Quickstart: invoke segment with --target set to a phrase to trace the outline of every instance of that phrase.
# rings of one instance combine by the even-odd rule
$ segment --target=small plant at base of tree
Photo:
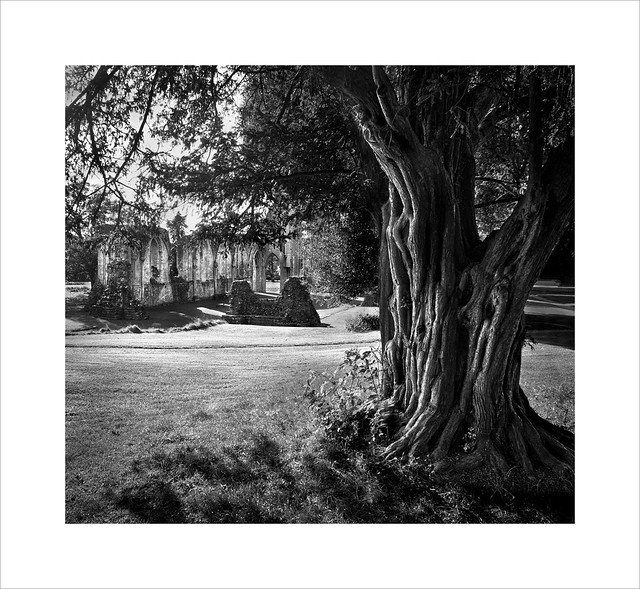
[[[382,442],[385,437],[377,418],[377,410],[381,401],[381,386],[382,374],[380,348],[364,350],[352,349],[345,352],[345,360],[332,372],[311,372],[304,389],[304,395],[316,413],[322,429],[326,437],[347,449],[361,449],[372,443]]]

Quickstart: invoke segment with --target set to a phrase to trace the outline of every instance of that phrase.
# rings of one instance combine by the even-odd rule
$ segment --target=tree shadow
[[[214,451],[202,446],[185,446],[170,452],[158,451],[132,464],[136,481],[115,492],[111,499],[116,506],[127,510],[142,522],[159,523],[511,523],[554,521],[571,521],[573,516],[573,495],[549,488],[538,492],[519,494],[501,479],[439,484],[429,477],[426,465],[408,466],[381,460],[371,454],[356,452],[324,438],[303,453],[293,456],[285,453],[275,439],[260,432],[244,443]]]
[[[185,517],[182,502],[172,487],[167,481],[154,478],[150,478],[137,485],[128,486],[122,489],[117,493],[114,503],[119,507],[126,509],[146,523],[185,523]]]
[[[125,509],[145,523],[184,523],[191,522],[214,523],[274,523],[283,521],[259,504],[257,490],[271,474],[280,472],[278,478],[287,486],[293,485],[293,478],[281,459],[279,446],[275,441],[262,434],[254,436],[249,446],[239,446],[225,447],[216,453],[203,446],[184,446],[172,451],[158,450],[145,457],[132,461],[131,470],[135,476],[135,481],[109,493],[108,498],[115,506]],[[200,492],[191,497],[185,497],[183,490],[185,481],[198,486]]]
[[[572,316],[550,315],[532,315],[528,314],[526,317],[526,324],[527,334],[530,335],[534,343],[540,343],[562,347],[573,350],[575,349],[575,318]]]
[[[102,328],[106,328],[113,331],[128,327],[134,324],[145,330],[179,328],[198,321],[207,321],[219,319],[226,310],[224,303],[220,300],[199,301],[185,303],[181,302],[172,303],[158,307],[150,307],[146,309],[149,315],[148,319],[104,319],[91,316],[81,305],[66,305],[66,332],[70,333],[87,331]]]

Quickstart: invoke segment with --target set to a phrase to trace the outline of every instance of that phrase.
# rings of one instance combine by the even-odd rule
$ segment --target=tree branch
[[[77,141],[81,121],[83,116],[86,116],[91,109],[91,105],[96,96],[104,91],[110,81],[120,68],[120,66],[101,66],[96,73],[94,77],[84,90],[65,108],[65,122],[67,126],[75,122],[74,138]],[[85,98],[82,106],[78,106],[81,98]],[[113,68],[109,72],[109,67]]]
[[[510,200],[506,202],[515,202],[519,200],[522,196],[511,190],[511,184],[502,180],[488,177],[476,177],[475,180],[482,182],[491,182],[496,183],[501,185],[505,191],[510,197]],[[482,206],[489,206],[493,204],[497,204],[504,201],[502,197],[496,200],[484,203],[475,204],[475,208],[478,208]]]
[[[490,272],[494,272],[507,260],[511,260],[515,264],[517,260],[528,260],[529,273],[533,275],[548,258],[561,236],[571,217],[575,198],[574,189],[574,155],[575,149],[573,137],[569,137],[562,145],[551,151],[537,181],[534,181],[535,189],[529,189],[526,195],[521,199],[499,231],[489,236],[485,242],[484,262]]]
[[[529,155],[529,173],[528,192],[533,193],[537,192],[540,186],[543,164],[544,135],[542,121],[541,96],[541,89],[539,77],[535,73],[531,75],[529,85],[529,143],[528,147]]]
[[[303,70],[300,68],[296,73],[289,87],[282,105],[278,115],[275,122],[278,126],[289,104],[294,88],[301,76]]]
[[[395,92],[384,69],[380,66],[372,66],[372,74],[376,87],[376,92],[381,109],[387,124],[390,128],[396,131],[401,131],[397,126],[396,120],[399,110],[399,106]]]
[[[478,209],[485,208],[496,205],[504,204],[515,203],[519,201],[521,197],[510,193],[495,200],[486,202],[478,203],[474,205],[474,209]]]
[[[156,68],[153,79],[150,86],[148,99],[142,121],[133,141],[131,148],[125,157],[123,162],[115,175],[113,180],[116,181],[129,162],[131,158],[137,149],[143,134],[147,119],[150,113],[155,91],[155,87],[159,74],[159,69]]]

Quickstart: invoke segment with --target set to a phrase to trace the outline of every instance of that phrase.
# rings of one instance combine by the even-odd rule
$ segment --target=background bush
[[[375,314],[360,314],[348,319],[345,324],[347,330],[354,332],[362,332],[375,331],[380,329],[380,323],[379,316]]]
[[[360,210],[353,210],[331,221],[324,221],[320,227],[309,227],[310,236],[304,241],[302,247],[307,249],[312,264],[306,271],[312,282],[314,291],[330,294],[344,302],[354,297],[361,296],[368,290],[376,287],[378,278],[378,240],[367,212]]]

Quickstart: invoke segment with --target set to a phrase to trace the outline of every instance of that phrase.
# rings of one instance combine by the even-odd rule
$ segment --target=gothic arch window
[[[159,280],[161,276],[161,262],[160,247],[158,241],[155,237],[151,239],[149,246],[149,255],[150,275],[154,280]]]

